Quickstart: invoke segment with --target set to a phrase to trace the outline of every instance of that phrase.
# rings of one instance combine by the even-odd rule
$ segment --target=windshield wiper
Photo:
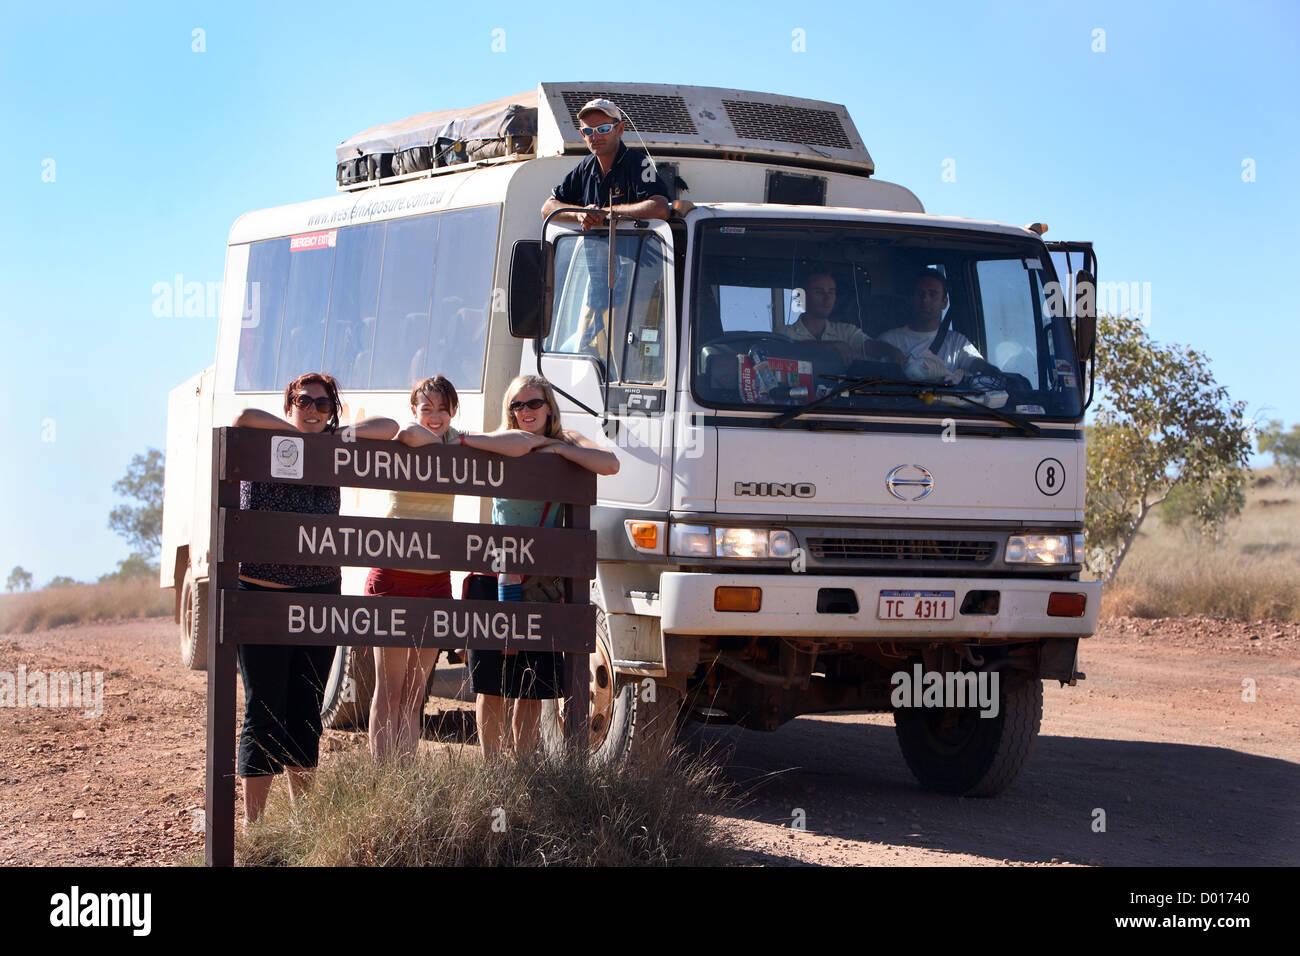
[[[1029,437],[1037,437],[1040,433],[1039,427],[1022,416],[1012,414],[977,401],[970,397],[967,390],[957,386],[874,377],[847,380],[840,383],[825,395],[805,405],[790,409],[768,419],[769,427],[781,428],[800,416],[821,406],[849,391],[881,396],[900,395],[912,395],[928,401],[939,395],[952,396],[986,412],[1015,427],[1023,434]]]

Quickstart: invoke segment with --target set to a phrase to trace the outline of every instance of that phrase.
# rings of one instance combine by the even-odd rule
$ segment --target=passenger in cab
[[[851,323],[830,321],[829,317],[834,310],[837,298],[837,283],[828,271],[821,270],[808,273],[802,284],[804,310],[798,320],[784,327],[783,334],[792,340],[822,342],[833,346],[846,364],[861,358],[880,359],[902,363],[903,354],[892,345],[870,338],[862,329]]]
[[[243,778],[245,823],[255,821],[262,813],[274,777],[287,770],[291,801],[308,785],[317,762],[322,725],[320,714],[324,688],[337,649],[323,646],[239,644],[236,650],[244,690],[245,708],[238,748],[237,775]],[[308,373],[291,380],[284,392],[286,420],[259,409],[246,409],[233,419],[232,426],[299,431],[305,434],[333,433],[338,426],[341,403],[335,379],[325,373]],[[282,482],[240,482],[240,509],[337,516],[340,504],[340,488]],[[342,578],[338,566],[261,564],[244,562],[238,568],[238,590],[338,595]],[[389,439],[399,427],[393,419],[374,417],[353,424],[356,437]]]
[[[625,127],[623,112],[608,99],[596,98],[584,105],[577,115],[578,127],[591,154],[576,166],[553,191],[553,196],[544,203],[541,212],[543,217],[564,206],[585,206],[590,212],[565,213],[556,218],[579,222],[585,231],[603,224],[607,210],[642,219],[667,219],[670,211],[667,188],[659,177],[652,161],[643,151],[629,148],[620,141]]]
[[[910,302],[912,317],[908,324],[887,330],[880,339],[903,354],[902,364],[910,378],[932,380],[946,377],[953,372],[998,374],[999,370],[987,362],[972,343],[961,333],[950,328],[935,352],[930,347],[949,303],[947,279],[937,269],[927,269],[919,274],[914,281]]]
[[[485,757],[493,758],[506,748],[522,754],[537,748],[542,700],[565,696],[563,654],[548,652],[469,650],[470,677],[476,696],[477,729]],[[524,374],[511,381],[503,397],[501,436],[520,434],[546,440],[533,454],[557,454],[599,475],[617,474],[620,466],[617,455],[580,434],[561,428],[558,406],[551,385],[544,377]],[[556,527],[562,507],[556,503],[529,500],[493,499],[492,523],[528,527]],[[520,600],[557,603],[563,602],[563,578],[532,574],[522,581]],[[511,735],[506,740],[505,699],[514,699]],[[488,585],[490,579],[479,577],[470,579]]]

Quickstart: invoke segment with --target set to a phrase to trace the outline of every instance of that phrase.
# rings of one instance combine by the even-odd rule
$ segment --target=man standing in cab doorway
[[[565,213],[555,218],[577,221],[586,230],[601,226],[608,211],[643,219],[667,219],[670,211],[667,190],[651,160],[643,151],[626,147],[621,139],[625,126],[625,117],[621,110],[609,99],[597,98],[586,103],[577,113],[579,130],[591,154],[576,166],[553,191],[553,195],[542,205],[542,217],[563,206],[583,206],[592,211]]]

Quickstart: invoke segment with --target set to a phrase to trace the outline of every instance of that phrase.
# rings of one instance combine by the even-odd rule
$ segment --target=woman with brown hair
[[[318,758],[323,690],[335,652],[333,647],[294,645],[259,645],[238,643],[237,654],[246,702],[238,750],[237,773],[243,780],[246,824],[260,816],[275,775],[287,770],[291,800],[308,784]],[[306,373],[288,383],[283,397],[287,420],[258,409],[244,409],[231,424],[237,427],[294,430],[307,434],[333,433],[338,428],[341,405],[336,381],[325,373]],[[339,487],[255,481],[240,484],[240,509],[336,515],[340,504]],[[326,594],[339,594],[341,577],[338,566],[280,565],[245,562],[239,565],[239,590]],[[396,421],[376,416],[351,426],[357,437],[388,439],[398,430]]]
[[[516,752],[527,752],[537,747],[542,700],[564,696],[562,653],[470,650],[469,665],[475,695],[479,739],[486,757],[495,757],[505,746],[505,699],[515,700],[510,744]],[[503,396],[501,429],[494,435],[503,437],[522,434],[549,440],[535,449],[534,454],[557,454],[599,475],[617,474],[620,466],[616,455],[582,435],[562,428],[558,406],[550,382],[538,375],[522,375],[512,381]],[[510,499],[493,499],[493,524],[554,527],[562,509],[553,503]],[[563,593],[560,579],[532,574],[521,587],[523,601],[554,601]],[[474,578],[470,581],[490,581],[485,578]]]
[[[369,736],[371,755],[377,759],[414,754],[422,731],[422,707],[426,684],[436,665],[439,648],[374,647],[376,681],[370,709]],[[421,380],[411,391],[410,404],[413,421],[396,434],[397,440],[411,446],[457,442],[461,434],[450,425],[460,406],[455,386],[441,374]],[[366,580],[364,594],[384,596],[451,599],[452,593],[450,571],[372,568]],[[423,492],[390,491],[387,517],[453,521],[454,495]]]

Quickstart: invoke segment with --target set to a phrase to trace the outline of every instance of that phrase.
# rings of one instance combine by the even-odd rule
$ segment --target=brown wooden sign
[[[218,560],[235,560],[256,553],[258,563],[424,569],[593,577],[596,570],[596,535],[594,531],[423,520],[324,516],[291,513],[221,509],[222,536]]]
[[[359,645],[404,647],[549,651],[589,653],[595,649],[595,606],[537,603],[291,593],[234,590],[221,593],[222,613],[228,630],[237,630],[237,642],[244,644]]]
[[[588,602],[589,580],[596,568],[596,535],[590,528],[590,506],[596,499],[596,475],[554,454],[502,457],[459,446],[434,445],[414,450],[398,443],[248,428],[218,428],[213,431],[213,466],[209,550],[212,557],[209,608],[205,862],[213,866],[234,864],[236,650],[240,643],[518,649],[564,652],[564,683],[573,690],[565,712],[565,735],[570,747],[588,746],[588,653],[594,650],[596,610]],[[237,590],[238,562],[465,570],[561,576],[565,579],[565,604],[446,600]],[[555,502],[564,514],[563,528],[517,527],[422,520],[313,515],[239,510],[241,480],[426,492]]]
[[[226,430],[225,467],[218,477],[249,481],[288,481],[312,484],[535,500],[588,505],[595,504],[596,475],[556,455],[501,456],[457,445],[432,445],[414,449],[396,442],[359,439],[348,441],[345,435],[304,435],[300,433],[243,428]]]

